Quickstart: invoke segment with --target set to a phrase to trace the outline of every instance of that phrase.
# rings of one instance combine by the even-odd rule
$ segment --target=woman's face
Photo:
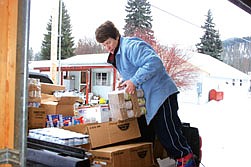
[[[114,54],[115,48],[117,47],[118,43],[119,37],[117,37],[116,40],[112,38],[108,38],[107,40],[102,43],[102,44],[109,53]]]

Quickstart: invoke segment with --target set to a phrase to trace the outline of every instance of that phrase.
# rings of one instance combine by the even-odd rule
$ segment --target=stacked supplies
[[[129,94],[124,91],[126,90],[119,90],[113,91],[108,94],[109,104],[110,109],[112,117],[112,120],[125,120],[129,118],[139,117],[144,114],[146,113],[145,102],[143,90],[139,89],[133,94]]]

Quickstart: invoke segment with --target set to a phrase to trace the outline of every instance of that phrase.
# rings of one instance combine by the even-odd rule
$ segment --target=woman
[[[154,141],[156,134],[160,142],[166,150],[170,158],[175,159],[178,167],[195,167],[195,164],[192,151],[181,131],[182,124],[177,113],[178,109],[177,95],[179,92],[174,82],[166,71],[161,59],[150,45],[141,39],[134,37],[122,37],[117,29],[111,21],[106,21],[97,28],[95,32],[96,38],[97,41],[102,44],[109,53],[108,59],[107,61],[115,67],[123,78],[123,82],[118,86],[125,87],[126,93],[133,94],[136,90],[136,88],[141,88],[144,92],[144,97],[146,100],[146,108],[147,112],[145,116],[138,119],[139,121],[139,125],[142,135],[143,141]]]

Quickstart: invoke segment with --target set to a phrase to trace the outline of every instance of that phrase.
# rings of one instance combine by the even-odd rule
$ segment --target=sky
[[[203,30],[199,27],[205,24],[206,16],[209,9],[212,11],[213,21],[216,25],[215,29],[219,30],[221,40],[233,37],[240,37],[251,36],[251,22],[247,20],[251,20],[251,15],[242,10],[227,0],[192,0],[188,1],[180,0],[150,0],[153,21],[152,24],[156,39],[163,45],[184,45],[189,46],[199,42],[203,34]],[[127,0],[93,0],[89,1],[85,0],[63,0],[66,6],[66,8],[71,18],[72,32],[76,45],[78,40],[86,38],[95,39],[94,33],[96,28],[101,24],[107,20],[112,20],[122,35],[125,22],[126,14],[125,7],[127,4]],[[52,2],[57,0],[30,0],[31,4],[30,9],[30,36],[29,45],[35,53],[40,51],[41,44],[43,39],[43,34],[47,33],[46,27],[52,13]]]

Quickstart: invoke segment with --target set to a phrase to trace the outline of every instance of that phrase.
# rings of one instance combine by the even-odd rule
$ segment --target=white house
[[[213,89],[219,92],[223,92],[223,99],[234,98],[239,98],[232,96],[237,92],[240,96],[247,94],[250,87],[250,77],[246,74],[220,61],[208,55],[198,53],[194,52],[186,52],[188,57],[187,61],[199,69],[199,76],[197,80],[194,84],[194,87],[190,90],[185,92],[181,92],[180,98],[179,100],[190,102],[194,102],[203,103],[208,102],[209,96],[209,91]]]

